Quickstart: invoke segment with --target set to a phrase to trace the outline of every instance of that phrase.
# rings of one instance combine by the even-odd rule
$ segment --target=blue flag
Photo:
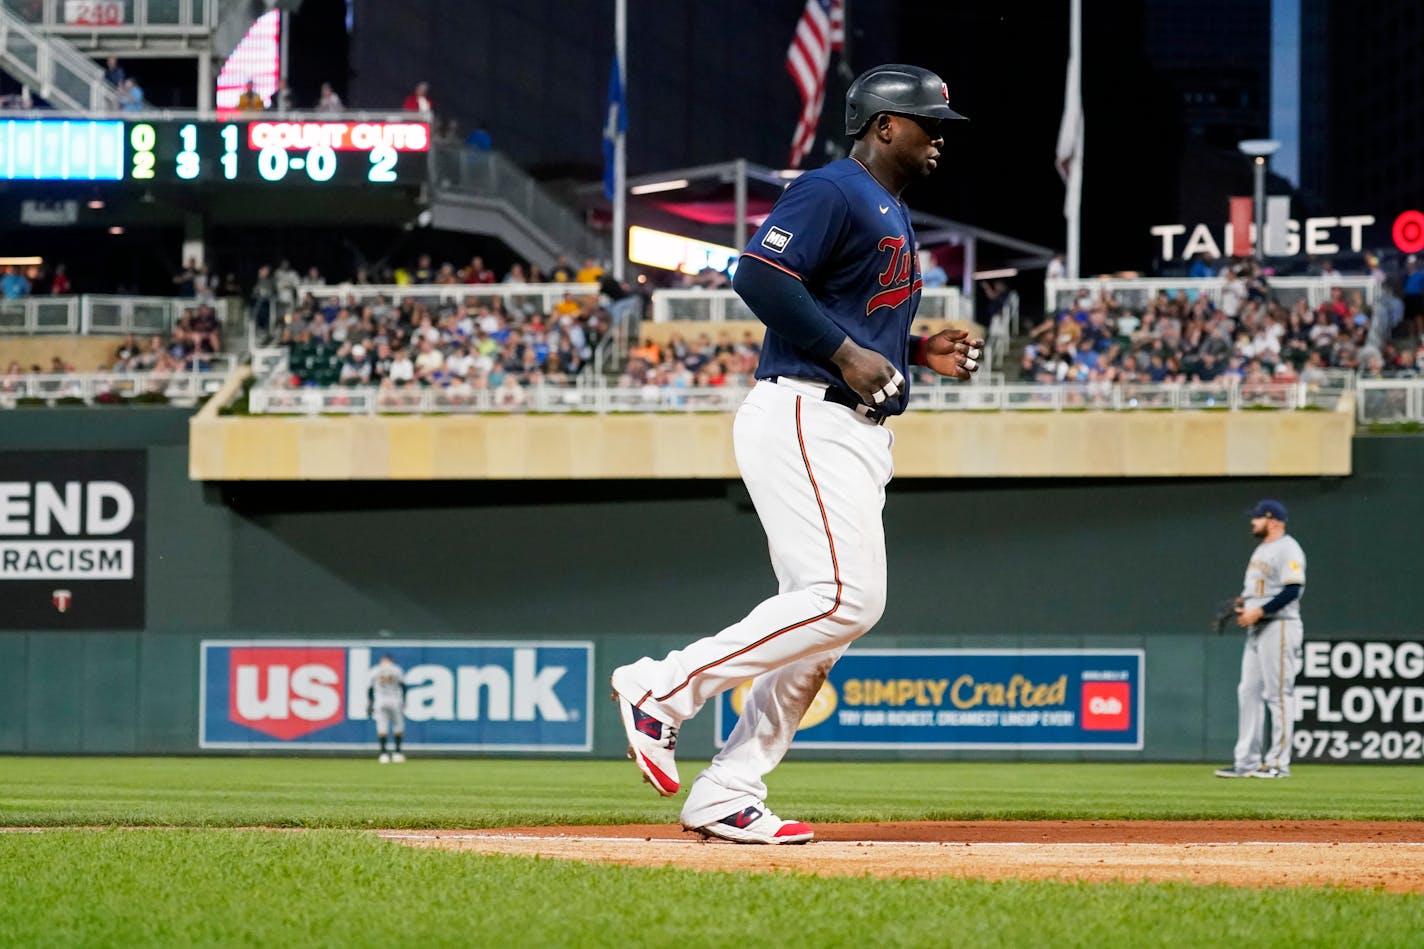
[[[620,77],[619,60],[615,52],[609,80],[606,119],[603,132],[604,180],[604,191],[606,199],[613,200],[615,189],[615,149],[618,135],[627,132],[626,102],[624,96],[624,91]]]

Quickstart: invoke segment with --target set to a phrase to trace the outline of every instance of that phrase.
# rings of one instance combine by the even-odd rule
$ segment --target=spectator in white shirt
[[[448,374],[456,379],[463,380],[467,378],[474,366],[475,359],[464,346],[460,346],[445,362],[445,369]]]
[[[388,376],[388,383],[397,386],[407,385],[413,381],[415,376],[414,365],[405,349],[401,349],[392,360]]]
[[[432,381],[433,377],[444,368],[444,356],[427,337],[419,342],[419,352],[414,363],[416,377],[423,381]]]
[[[315,107],[315,111],[328,113],[335,112],[340,112],[344,110],[344,105],[341,99],[329,83],[322,83],[320,95]]]

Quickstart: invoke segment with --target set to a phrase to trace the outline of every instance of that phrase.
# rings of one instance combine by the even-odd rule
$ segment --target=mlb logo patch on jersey
[[[762,240],[762,245],[769,249],[779,253],[785,249],[792,237],[792,233],[778,227],[772,226]]]

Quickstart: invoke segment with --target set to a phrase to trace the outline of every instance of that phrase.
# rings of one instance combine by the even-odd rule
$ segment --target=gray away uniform
[[[1262,543],[1254,550],[1246,571],[1242,594],[1246,608],[1263,607],[1289,584],[1301,585],[1301,595],[1247,631],[1238,690],[1239,710],[1235,765],[1238,771],[1254,771],[1263,767],[1289,774],[1296,707],[1293,685],[1302,665],[1303,629],[1299,606],[1304,593],[1306,559],[1301,546],[1287,533],[1274,541]],[[1271,740],[1263,756],[1262,747],[1265,708],[1270,707],[1272,723]]]

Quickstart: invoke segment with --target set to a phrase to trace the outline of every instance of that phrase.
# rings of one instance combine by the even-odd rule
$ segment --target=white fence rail
[[[226,326],[229,304],[227,299],[212,300],[205,304],[193,298],[151,297],[88,294],[77,296],[33,296],[0,301],[0,335],[28,335],[49,334],[72,335],[162,335],[170,332],[184,312],[206,304],[212,308],[220,324]]]
[[[249,394],[252,414],[350,414],[401,413],[424,414],[539,412],[566,413],[734,412],[748,392],[744,387],[687,388],[683,387],[620,387],[603,384],[560,386],[538,383],[526,387],[502,386],[494,389],[405,387],[401,388],[350,387],[299,388],[259,385]],[[1335,408],[1346,386],[1296,383],[1248,385],[1229,383],[1193,384],[1046,385],[997,383],[988,385],[920,385],[912,390],[910,411],[1209,410]]]
[[[185,312],[205,305],[212,308],[220,326],[227,325],[229,299],[202,301],[193,298],[147,297],[90,294],[82,296],[80,332],[84,334],[135,335],[163,334],[169,332]]]
[[[1424,379],[1399,379],[1395,380],[1360,380],[1357,386],[1356,407],[1358,421],[1362,423],[1396,423],[1407,422],[1424,423]]]
[[[499,298],[508,307],[526,311],[532,308],[546,314],[567,294],[575,298],[597,296],[600,292],[598,284],[584,283],[540,283],[375,285],[342,283],[338,284],[300,284],[297,288],[299,301],[309,294],[320,303],[335,299],[343,306],[357,306],[373,304],[382,299],[396,306],[408,300],[433,306],[445,304],[488,304]]]
[[[755,320],[756,318],[733,290],[679,289],[655,291],[652,295],[652,318],[654,322],[685,321],[698,321],[714,323],[739,320]],[[973,303],[965,299],[958,288],[928,288],[923,291],[916,319],[947,319],[973,321]]]
[[[78,333],[80,324],[80,297],[27,297],[0,301],[0,335],[66,334],[71,335]]]
[[[1087,289],[1095,299],[1102,292],[1106,292],[1110,298],[1131,309],[1141,310],[1162,291],[1174,296],[1179,292],[1204,295],[1216,305],[1220,304],[1222,291],[1228,281],[1221,278],[1112,278],[1050,279],[1045,281],[1045,305],[1047,312],[1055,312],[1072,305],[1081,290]],[[1272,296],[1287,307],[1304,298],[1312,309],[1329,300],[1331,287],[1340,287],[1347,292],[1360,291],[1368,308],[1374,306],[1379,286],[1368,276],[1332,277],[1273,277],[1266,280]]]
[[[63,400],[79,399],[88,404],[127,400],[146,395],[163,395],[170,404],[190,407],[220,389],[229,372],[212,370],[175,372],[64,374],[30,374],[0,377],[0,408],[12,409],[40,400],[51,407]]]

